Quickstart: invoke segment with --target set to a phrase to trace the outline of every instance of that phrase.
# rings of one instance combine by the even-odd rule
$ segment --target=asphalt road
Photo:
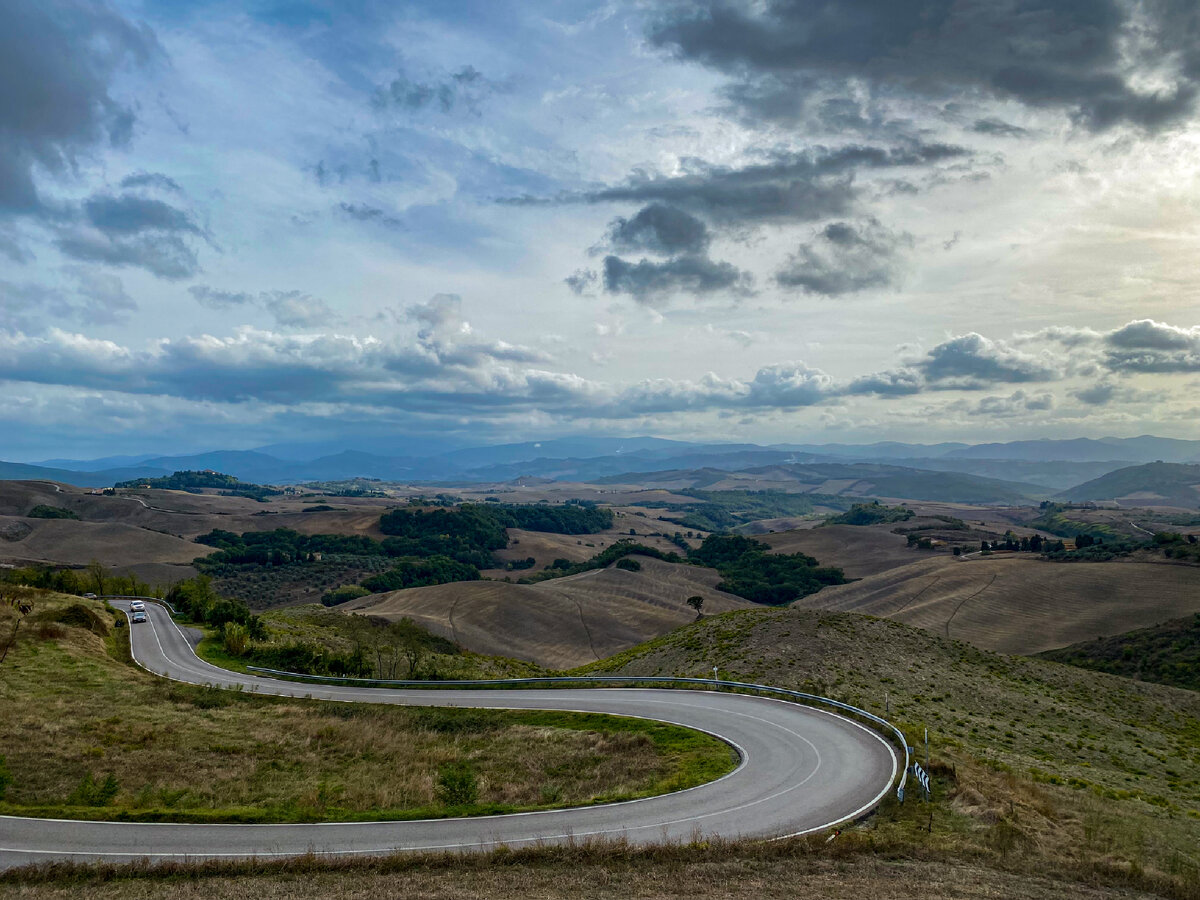
[[[0,868],[56,860],[121,862],[142,858],[161,859],[283,856],[311,852],[326,854],[380,854],[399,850],[458,851],[591,839],[623,839],[633,843],[684,841],[706,836],[771,838],[825,829],[869,810],[890,788],[898,769],[896,753],[877,733],[844,717],[784,701],[731,693],[671,689],[401,690],[307,685],[233,673],[199,660],[186,636],[162,607],[147,603],[149,622],[130,626],[135,659],[151,672],[186,682],[233,686],[260,693],[335,701],[516,709],[576,710],[649,718],[702,730],[722,738],[736,749],[742,760],[737,770],[716,781],[674,794],[623,803],[509,815],[437,820],[287,825],[214,825],[115,823],[0,817]]]

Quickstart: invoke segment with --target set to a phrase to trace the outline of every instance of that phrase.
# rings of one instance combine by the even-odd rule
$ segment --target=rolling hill
[[[1119,469],[1059,493],[1058,498],[1075,502],[1111,500],[1128,501],[1130,505],[1149,506],[1160,505],[1179,506],[1192,508],[1200,507],[1200,464],[1193,465],[1163,462],[1155,462]]]
[[[705,614],[750,607],[752,603],[714,588],[720,578],[716,570],[668,563],[637,555],[642,570],[635,573],[613,567],[531,585],[512,584],[500,581],[463,582],[370,595],[337,608],[350,614],[361,613],[393,619],[407,618],[473,651],[488,655],[513,657],[553,668],[567,668],[599,660],[694,620],[697,613],[685,603],[691,595],[703,596]]]
[[[1033,654],[1105,635],[1115,635],[1200,611],[1200,567],[1135,561],[1057,563],[1042,561],[1027,554],[960,559],[939,555],[878,573],[851,584],[829,587],[800,601],[804,607],[859,613],[888,618],[1001,653]]]
[[[791,465],[785,464],[731,471],[711,467],[636,473],[600,479],[598,483],[627,484],[676,489],[739,490],[776,490],[853,498],[878,497],[979,504],[1022,504],[1045,495],[1044,489],[1032,485],[955,472],[934,472],[906,467],[873,463],[813,463]]]
[[[1040,654],[1044,658],[1098,671],[1200,691],[1200,613],[1191,616],[1160,623],[1151,627],[1109,637],[1086,641]]]

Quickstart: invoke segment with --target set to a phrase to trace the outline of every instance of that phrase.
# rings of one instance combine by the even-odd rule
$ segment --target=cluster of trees
[[[425,558],[415,558],[401,562],[388,571],[366,578],[361,582],[362,586],[372,592],[380,592],[455,582],[477,580],[481,577],[478,568],[468,563],[464,563],[443,555],[435,555]]]
[[[282,494],[280,490],[262,485],[241,482],[233,476],[211,471],[184,470],[175,472],[171,475],[155,478],[135,479],[116,483],[115,488],[138,488],[144,486],[160,489],[180,490],[195,493],[203,489],[220,489],[226,495],[250,497],[264,501],[267,496]]]
[[[1153,539],[1155,545],[1163,550],[1165,557],[1200,562],[1200,544],[1195,534],[1184,534],[1173,532],[1157,532]]]
[[[427,510],[404,508],[398,508],[381,515],[380,528],[384,534],[391,536],[386,543],[395,549],[395,555],[421,557],[439,555],[472,565],[478,569],[491,567],[494,563],[492,552],[507,546],[505,527],[493,513],[498,510],[475,504],[464,504],[458,507]]]
[[[847,582],[841,568],[820,566],[817,560],[804,554],[771,554],[768,544],[738,535],[711,535],[688,555],[690,561],[715,568],[723,578],[718,588],[756,602],[771,605],[785,604],[820,590],[823,586]]]
[[[980,551],[1018,551],[1038,553],[1063,551],[1065,546],[1063,541],[1051,541],[1043,538],[1039,535],[1017,537],[1012,531],[1007,531],[1003,538],[993,541],[981,540]],[[1081,535],[1077,540],[1077,547],[1089,546],[1092,542],[1092,538],[1087,535]]]
[[[73,511],[65,508],[43,504],[35,505],[27,515],[30,518],[55,519],[66,519],[79,520],[80,516]]]
[[[910,519],[915,515],[914,511],[901,506],[895,507],[882,506],[877,500],[872,502],[853,504],[848,511],[828,518],[824,524],[831,525],[843,524],[844,525],[861,526],[904,521]]]
[[[80,595],[87,593],[138,596],[158,596],[161,592],[133,575],[114,575],[98,561],[93,561],[84,569],[57,568],[49,566],[31,566],[9,569],[0,569],[0,583],[18,584],[67,594]]]
[[[165,599],[187,618],[192,621],[206,624],[214,628],[224,629],[228,622],[244,627],[250,640],[266,640],[266,628],[260,617],[253,614],[245,604],[238,600],[218,596],[214,590],[209,576],[202,574],[195,578],[175,583],[166,594]]]
[[[222,564],[276,566],[297,562],[312,562],[317,554],[340,554],[362,556],[403,555],[398,552],[390,552],[386,542],[380,542],[365,536],[328,534],[304,535],[291,529],[281,528],[270,531],[246,532],[240,535],[224,530],[216,529],[195,538],[195,542],[217,548],[217,552],[195,560],[201,567]]]

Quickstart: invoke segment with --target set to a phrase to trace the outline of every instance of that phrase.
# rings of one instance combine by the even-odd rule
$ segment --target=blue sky
[[[1197,201],[1200,197],[1200,24],[1193,3],[1108,0],[887,0],[723,2],[117,3],[59,0],[5,4],[0,13],[0,413],[4,459],[99,455],[421,435],[472,443],[594,433],[759,441],[972,440],[1140,434],[1195,437],[1200,364]]]

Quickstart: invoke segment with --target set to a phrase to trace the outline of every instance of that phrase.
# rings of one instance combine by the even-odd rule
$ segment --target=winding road
[[[641,800],[578,808],[483,817],[413,821],[267,825],[220,825],[118,823],[0,817],[0,868],[57,860],[110,861],[286,856],[305,853],[370,855],[401,851],[465,851],[590,839],[626,840],[632,843],[686,841],[705,836],[773,838],[826,829],[870,810],[889,790],[900,767],[893,749],[879,734],[843,716],[790,702],[748,695],[699,690],[612,688],[505,690],[401,690],[300,684],[222,670],[199,659],[185,634],[162,607],[147,603],[148,623],[130,626],[134,658],[151,672],[185,682],[235,687],[259,693],[335,701],[516,709],[573,710],[649,718],[706,731],[729,743],[740,754],[740,766],[723,778],[688,790]],[[113,603],[127,611],[128,600]]]

